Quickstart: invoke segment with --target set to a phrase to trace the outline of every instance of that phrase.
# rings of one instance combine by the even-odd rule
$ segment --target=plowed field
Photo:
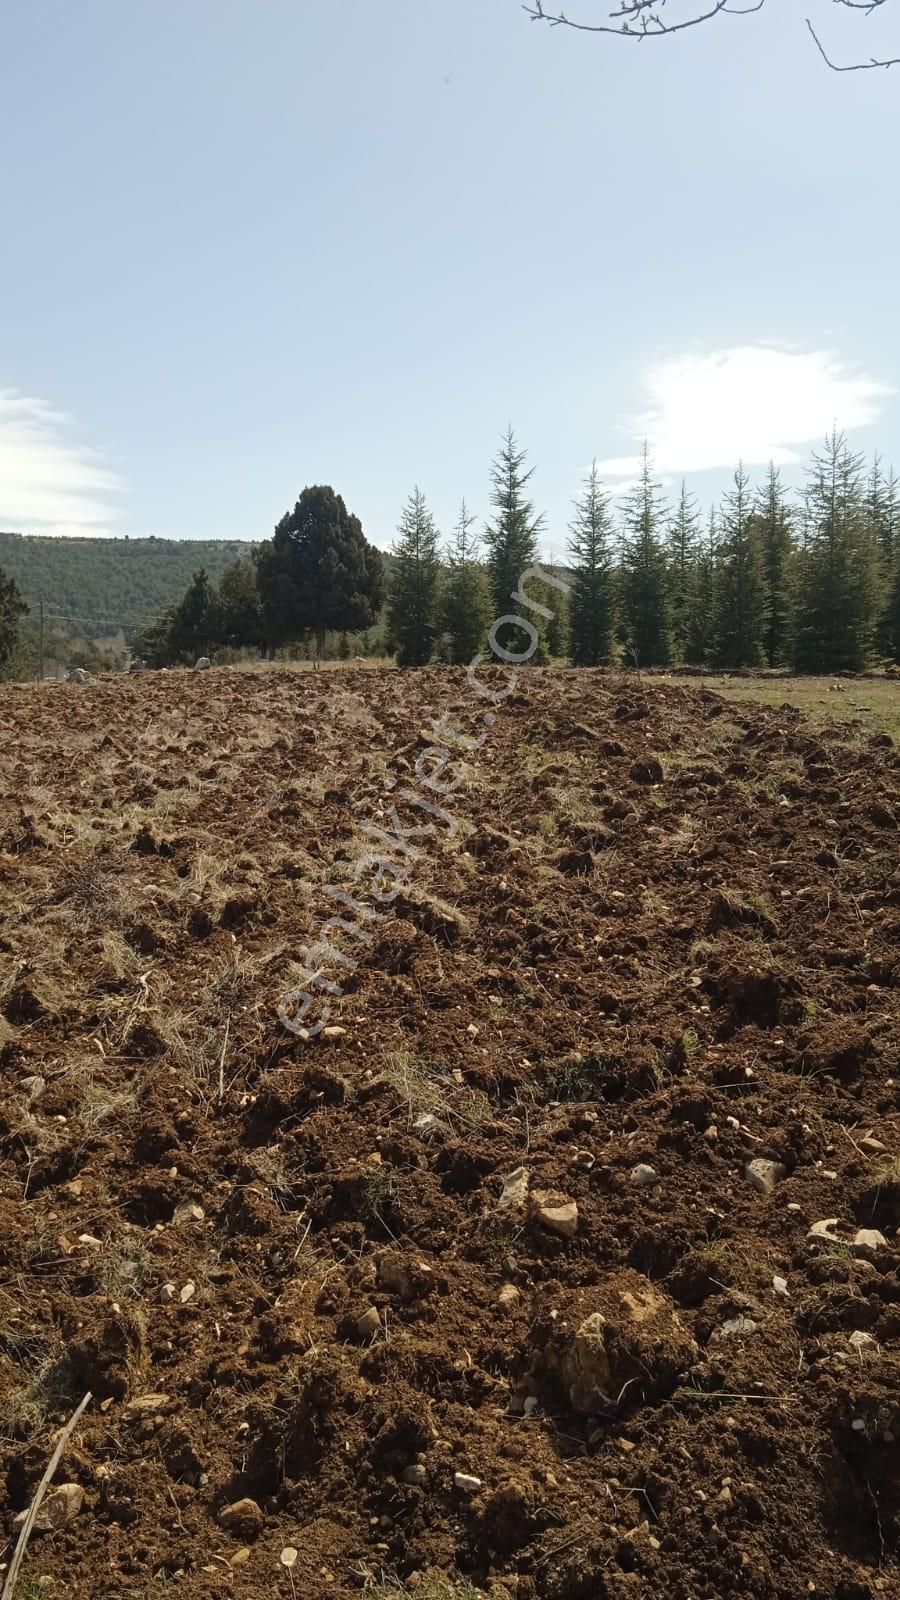
[[[0,691],[0,1498],[6,1564],[61,1427],[91,1392],[27,1550],[15,1600],[354,1596],[416,1589],[428,1600],[486,1590],[498,1600],[714,1600],[726,1596],[862,1600],[900,1594],[900,831],[900,760],[889,738],[853,721],[813,726],[792,708],[734,705],[698,688],[591,673],[523,671],[516,691],[492,705],[453,671],[244,674],[224,669]],[[302,1039],[286,1026],[307,948],[319,944],[322,982]]]

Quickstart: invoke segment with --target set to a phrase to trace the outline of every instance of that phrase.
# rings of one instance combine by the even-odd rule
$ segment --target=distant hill
[[[65,618],[66,631],[96,638],[122,629],[129,635],[181,598],[195,571],[203,566],[216,582],[229,565],[255,548],[250,542],[215,540],[188,540],[31,536],[0,531],[0,568],[13,577],[32,611],[32,622],[41,599],[54,623]]]

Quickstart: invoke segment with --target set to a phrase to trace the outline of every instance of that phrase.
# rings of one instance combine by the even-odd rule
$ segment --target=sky
[[[389,547],[407,494],[418,484],[447,533],[463,496],[482,521],[488,512],[489,464],[509,423],[530,455],[534,499],[546,515],[545,550],[562,552],[574,494],[594,458],[613,492],[630,483],[644,436],[671,494],[683,475],[703,503],[720,494],[740,456],[756,477],[771,458],[798,484],[810,447],[836,422],[858,449],[900,462],[900,336],[895,289],[900,223],[889,160],[900,125],[900,71],[833,74],[820,59],[803,23],[808,13],[838,60],[900,46],[900,12],[863,19],[825,0],[724,17],[671,38],[639,44],[531,23],[518,0],[14,0],[0,9],[0,69],[5,131],[0,162],[0,528],[29,532],[263,539],[307,483],[332,483],[377,545]],[[572,19],[601,20],[603,0],[567,0]]]

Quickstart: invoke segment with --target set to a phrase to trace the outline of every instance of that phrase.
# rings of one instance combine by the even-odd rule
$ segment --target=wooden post
[[[39,682],[43,683],[44,677],[44,603],[42,599],[40,602],[40,634],[39,657]]]

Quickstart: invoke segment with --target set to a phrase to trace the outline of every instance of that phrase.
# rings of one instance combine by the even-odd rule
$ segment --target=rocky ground
[[[700,688],[589,673],[531,671],[493,708],[453,672],[246,673],[220,670],[0,691],[0,1494],[6,1566],[60,1428],[91,1391],[29,1544],[15,1599],[116,1600],[386,1596],[408,1589],[426,1600],[640,1600],[716,1600],[723,1595],[863,1600],[900,1595],[900,1017],[900,760],[888,737],[853,721],[814,727],[789,707],[735,706]],[[335,914],[346,916],[327,1035],[299,1039],[278,1016],[309,946]],[[464,768],[434,751],[450,729],[482,740]],[[386,910],[381,921],[341,907],[325,884]],[[435,814],[416,804],[438,778],[452,789]],[[403,824],[433,829],[398,847],[392,804]]]

